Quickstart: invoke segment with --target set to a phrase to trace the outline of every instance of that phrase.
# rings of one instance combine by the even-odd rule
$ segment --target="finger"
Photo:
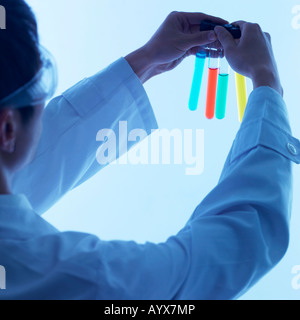
[[[201,13],[197,13],[181,12],[177,12],[180,14],[188,20],[189,24],[194,25],[200,25],[201,21],[204,20],[209,20],[216,23],[224,24],[228,24],[228,21],[221,18],[208,15]]]
[[[184,43],[185,49],[186,50],[188,50],[194,47],[200,46],[204,46],[212,43],[218,40],[216,35],[214,31],[202,31],[204,32],[199,32],[196,34],[185,34],[184,37],[185,45]]]
[[[234,25],[240,27],[242,34],[246,33],[251,32],[254,30],[258,31],[263,32],[259,24],[255,23],[252,23],[244,21],[237,21],[232,24]]]
[[[233,26],[237,26],[240,27],[241,30],[243,30],[246,25],[247,23],[248,25],[248,22],[241,20],[237,21],[236,21],[232,23]]]
[[[230,49],[236,47],[236,43],[234,39],[230,33],[225,28],[218,26],[215,28],[215,32],[217,36],[225,51]]]
[[[265,31],[265,36],[266,36],[270,43],[272,43],[272,39],[270,34],[266,32]]]
[[[200,32],[200,28],[199,25],[191,25],[189,29],[190,33],[194,33],[192,34],[199,33]]]
[[[255,40],[259,34],[262,35],[264,34],[259,24],[255,23],[245,22],[238,22],[237,24],[241,29],[242,36],[240,40],[243,42],[245,40],[250,41],[250,42]]]

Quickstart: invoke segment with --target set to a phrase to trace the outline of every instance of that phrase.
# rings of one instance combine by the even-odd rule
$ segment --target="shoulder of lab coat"
[[[99,130],[106,129],[112,130],[118,135],[120,121],[126,121],[128,130],[141,129],[150,134],[152,129],[157,129],[157,123],[149,100],[142,84],[125,59],[121,58],[104,70],[89,78],[83,80],[50,102],[45,111],[43,122],[43,132],[34,161],[17,175],[13,185],[14,194],[25,194],[36,211],[40,214],[44,213],[60,199],[65,194],[91,177],[104,167],[96,161],[96,156],[100,143],[95,140]],[[119,144],[123,141],[117,141],[117,152]],[[117,157],[122,155],[117,153]]]

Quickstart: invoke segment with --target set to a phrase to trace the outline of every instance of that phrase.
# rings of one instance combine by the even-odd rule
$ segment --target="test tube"
[[[242,122],[244,115],[247,103],[248,98],[247,97],[246,78],[243,76],[237,73],[235,73],[236,85],[237,97],[238,107],[239,121]]]
[[[216,51],[212,50],[210,52],[209,60],[208,81],[207,91],[206,110],[206,117],[209,119],[213,119],[215,114],[215,109],[217,92],[217,88],[219,69],[219,55]]]
[[[228,90],[229,74],[229,69],[230,71],[229,65],[225,57],[223,57],[220,61],[220,70],[218,78],[217,96],[216,105],[216,118],[220,120],[225,119]]]
[[[204,71],[206,56],[206,51],[201,51],[196,54],[195,68],[192,85],[189,102],[189,109],[192,111],[196,111],[198,106],[199,99],[202,82],[203,75]]]

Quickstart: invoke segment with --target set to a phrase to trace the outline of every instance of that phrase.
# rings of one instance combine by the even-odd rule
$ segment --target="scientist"
[[[7,14],[7,29],[0,32],[0,194],[0,265],[6,269],[6,290],[0,290],[0,299],[179,299],[236,299],[246,292],[281,260],[288,248],[292,190],[292,162],[300,163],[300,143],[292,136],[280,81],[269,37],[256,24],[237,22],[242,30],[242,39],[236,43],[226,30],[219,26],[212,32],[199,32],[199,23],[204,18],[223,23],[227,21],[198,13],[171,13],[154,36],[146,45],[124,58],[120,58],[106,69],[82,81],[49,103],[44,111],[45,101],[53,94],[56,76],[51,57],[39,44],[34,14],[23,0],[1,0]],[[198,206],[181,231],[161,244],[114,241],[106,242],[93,235],[74,232],[60,232],[40,216],[67,193],[94,175],[102,168],[96,161],[96,152],[99,146],[94,139],[100,128],[110,128],[116,131],[120,120],[128,121],[128,130],[142,128],[149,133],[158,127],[152,109],[142,84],[154,76],[173,69],[186,57],[197,52],[201,47],[218,40],[224,48],[226,57],[234,70],[252,79],[255,88],[250,97],[243,122],[234,142],[217,185]]]

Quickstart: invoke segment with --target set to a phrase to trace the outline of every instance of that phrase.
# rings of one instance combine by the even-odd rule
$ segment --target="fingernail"
[[[217,40],[217,37],[214,31],[211,31],[210,33],[209,31],[208,38],[211,42],[212,41]]]

